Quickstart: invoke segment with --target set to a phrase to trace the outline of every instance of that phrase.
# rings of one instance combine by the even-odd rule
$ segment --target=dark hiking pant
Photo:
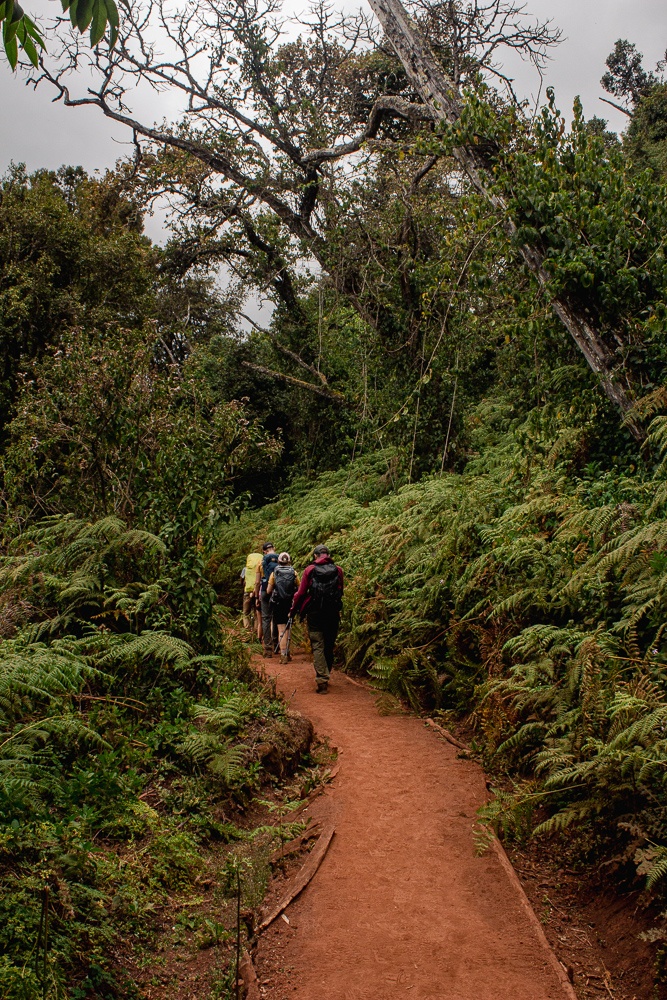
[[[334,648],[340,621],[340,615],[324,617],[308,616],[307,620],[309,637],[313,654],[313,661],[318,685],[327,683],[333,666]]]
[[[278,637],[277,628],[273,619],[273,606],[271,603],[270,596],[263,593],[261,595],[261,610],[264,652],[273,652]]]

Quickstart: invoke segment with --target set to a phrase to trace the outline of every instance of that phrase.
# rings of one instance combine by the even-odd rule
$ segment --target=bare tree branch
[[[373,106],[365,128],[360,134],[348,142],[334,147],[323,149],[314,150],[303,155],[303,163],[320,163],[327,160],[337,159],[356,152],[360,149],[365,141],[376,136],[383,119],[388,114],[413,122],[435,121],[436,117],[431,109],[397,97],[388,96],[379,98]]]
[[[243,360],[242,365],[247,368],[256,371],[261,374],[284,381],[299,387],[304,388],[333,402],[340,404],[345,403],[345,397],[341,394],[329,388],[312,384],[283,373]]]
[[[252,325],[256,330],[266,336],[271,340],[278,351],[318,378],[324,386],[328,386],[328,382],[325,375],[314,366],[305,361],[300,355],[294,352],[281,343],[275,333],[268,329],[260,327],[253,319],[244,312],[240,312],[239,315]]]
[[[599,100],[609,105],[615,109],[622,113],[628,117],[632,118],[632,112],[627,109],[621,105],[609,99],[603,97],[599,97]]]

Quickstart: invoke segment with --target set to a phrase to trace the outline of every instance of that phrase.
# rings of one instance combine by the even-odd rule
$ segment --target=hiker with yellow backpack
[[[262,553],[252,552],[247,556],[245,565],[241,573],[241,577],[243,585],[243,624],[245,629],[251,630],[258,640],[262,640],[262,631],[261,612],[255,597],[255,590],[257,570],[262,561]]]

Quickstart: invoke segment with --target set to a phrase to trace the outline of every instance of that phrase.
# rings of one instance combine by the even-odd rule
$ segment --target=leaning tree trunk
[[[438,118],[449,123],[455,123],[461,116],[462,104],[460,93],[433,55],[427,43],[399,0],[368,0],[402,63],[411,82]],[[577,306],[561,296],[552,298],[551,303],[554,311],[572,337],[601,383],[606,394],[622,413],[625,424],[635,439],[641,443],[645,437],[645,432],[635,413],[632,399],[618,380],[619,368],[613,353],[600,335],[590,324]],[[472,149],[461,147],[454,151],[454,156],[469,178],[474,188],[488,199],[504,216],[504,227],[510,237],[516,237],[517,227],[510,215],[504,199],[491,191],[485,179],[484,163],[479,153]],[[548,288],[549,280],[544,264],[544,256],[538,248],[524,245],[520,249],[523,259],[542,287]]]

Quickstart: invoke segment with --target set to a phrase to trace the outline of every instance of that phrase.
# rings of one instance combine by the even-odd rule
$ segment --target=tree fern
[[[99,616],[109,613],[110,617],[121,615],[129,620],[154,606],[165,589],[156,581],[149,582],[128,578],[128,570],[141,570],[156,574],[167,549],[162,540],[148,532],[129,528],[118,517],[110,516],[92,523],[66,515],[50,517],[22,533],[13,543],[13,554],[4,558],[0,566],[0,590],[22,586],[35,598],[35,604],[41,602],[47,614],[35,627],[38,636],[54,636],[74,628],[83,610],[88,614],[97,606]]]
[[[232,696],[217,706],[197,705],[194,709],[194,718],[200,726],[197,730],[191,731],[179,745],[179,751],[196,763],[203,766],[227,787],[233,787],[248,780],[247,761],[247,747],[241,744],[235,744],[229,739],[229,735],[236,734],[243,724],[249,705],[240,696]]]

